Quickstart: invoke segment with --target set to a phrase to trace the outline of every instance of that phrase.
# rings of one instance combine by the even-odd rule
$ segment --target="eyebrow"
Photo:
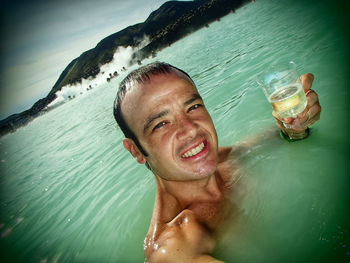
[[[153,115],[148,118],[147,119],[145,123],[143,131],[146,132],[146,131],[151,125],[154,121],[165,116],[169,113],[169,110],[165,110]],[[186,106],[187,106],[193,103],[194,101],[199,99],[202,100],[201,96],[197,93],[196,93],[192,95],[192,96],[189,100],[185,101],[183,105]]]
[[[200,99],[198,100],[202,100],[202,98],[198,93],[194,93],[196,94],[193,94],[191,98],[188,100],[184,102],[184,106],[187,106],[193,103],[194,101]]]
[[[146,122],[144,126],[144,132],[148,129],[155,120],[161,118],[169,113],[169,110],[164,110],[166,111],[162,111],[156,114],[149,117]]]

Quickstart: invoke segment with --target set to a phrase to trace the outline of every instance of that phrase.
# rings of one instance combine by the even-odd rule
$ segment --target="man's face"
[[[218,156],[218,150],[217,135],[210,116],[205,108],[202,100],[199,95],[197,90],[191,82],[180,77],[174,73],[151,76],[151,81],[143,84],[136,84],[126,95],[122,104],[122,111],[125,119],[130,128],[135,134],[144,150],[149,154],[146,158],[148,163],[154,173],[165,180],[184,181],[202,179],[214,173],[216,169]]]

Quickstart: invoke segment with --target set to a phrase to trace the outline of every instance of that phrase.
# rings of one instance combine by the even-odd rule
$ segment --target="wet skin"
[[[122,104],[122,110],[126,121],[148,154],[147,161],[156,175],[165,180],[172,181],[188,181],[206,178],[209,174],[213,174],[216,168],[217,160],[217,137],[215,129],[210,116],[206,110],[202,100],[193,84],[181,78],[174,74],[161,75],[153,76],[151,82],[140,85],[136,85],[132,90],[128,92]],[[201,145],[205,147],[194,156],[186,157],[183,155]],[[137,159],[140,163],[144,163],[147,159],[135,152]]]
[[[160,248],[165,239],[169,240],[166,244],[177,244],[170,246],[163,246],[161,255],[172,259],[174,253],[172,247],[176,247],[179,240],[185,241],[184,235],[180,234],[183,228],[174,227],[175,218],[179,218],[187,208],[192,214],[187,216],[186,231],[202,237],[201,241],[206,244],[212,237],[208,234],[222,215],[220,211],[226,200],[224,193],[225,182],[218,168],[219,159],[230,151],[224,150],[219,154],[217,135],[212,121],[196,88],[190,80],[173,73],[153,76],[150,82],[134,85],[125,97],[121,107],[126,121],[139,140],[144,150],[148,153],[147,157],[143,156],[133,141],[129,139],[124,139],[123,144],[139,163],[148,163],[154,173],[157,185],[157,192],[152,221],[145,242],[145,254],[148,259],[160,254]],[[186,248],[181,254],[191,262],[195,259],[189,259],[197,253]],[[193,244],[185,247],[198,247],[196,239],[186,238],[186,242]],[[202,253],[210,253],[212,246],[202,246],[206,249],[196,251]],[[206,256],[200,262],[207,259],[212,257]]]
[[[138,139],[148,156],[143,155],[132,140],[127,138],[123,140],[124,146],[140,164],[148,163],[155,177],[157,189],[152,219],[145,241],[145,257],[148,262],[171,262],[175,259],[182,257],[182,262],[215,262],[213,258],[208,255],[213,247],[213,239],[218,225],[222,225],[224,219],[230,210],[229,197],[233,171],[237,169],[234,154],[236,147],[218,147],[218,139],[213,123],[195,86],[190,80],[179,72],[152,76],[149,82],[133,85],[127,93],[121,106],[125,120]],[[318,99],[308,99],[309,104],[308,109],[312,114],[308,121],[314,121],[320,111]],[[305,77],[305,85],[310,89],[313,78]],[[315,97],[316,93],[312,92],[309,96]],[[249,147],[250,142],[244,144]],[[281,122],[290,120],[277,120]]]
[[[156,245],[156,247],[150,255],[149,261],[152,262],[220,262],[222,261],[217,261],[209,255],[207,253],[213,249],[215,242],[209,233],[197,221],[194,214],[191,210],[185,209],[178,216],[168,223],[166,228],[158,239]]]

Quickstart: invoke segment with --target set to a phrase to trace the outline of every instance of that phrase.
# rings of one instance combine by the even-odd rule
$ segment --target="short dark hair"
[[[129,73],[120,83],[116,98],[114,102],[114,107],[113,114],[114,112],[114,117],[124,134],[126,138],[129,138],[133,140],[140,151],[144,156],[148,156],[148,153],[141,146],[139,141],[135,135],[127,124],[123,116],[121,108],[121,104],[127,93],[133,85],[138,84],[142,84],[150,81],[152,76],[157,75],[175,73],[180,73],[184,74],[184,79],[188,80],[194,85],[192,78],[184,71],[178,68],[167,63],[157,61],[146,65],[141,67]]]

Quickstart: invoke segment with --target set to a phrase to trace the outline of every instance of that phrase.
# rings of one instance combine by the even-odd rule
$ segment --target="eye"
[[[203,106],[204,105],[198,104],[196,104],[192,106],[188,109],[188,112],[195,110]]]
[[[159,129],[160,128],[164,126],[165,124],[166,126],[166,121],[162,121],[160,122],[156,125],[154,126],[153,130]]]

